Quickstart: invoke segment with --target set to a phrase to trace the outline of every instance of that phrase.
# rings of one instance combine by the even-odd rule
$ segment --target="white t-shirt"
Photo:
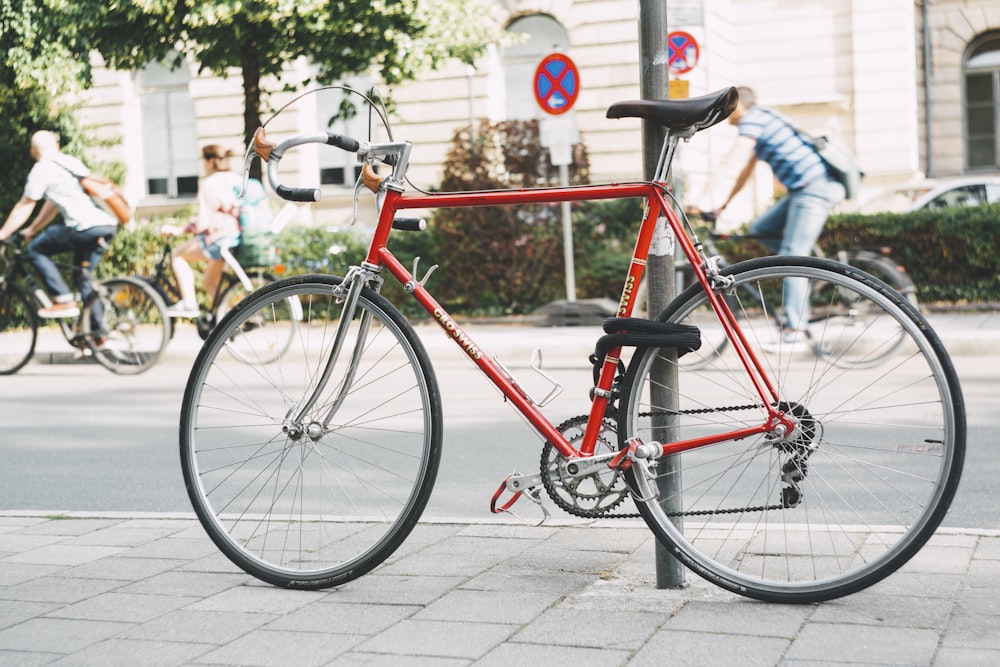
[[[78,179],[74,174],[87,175],[90,171],[83,162],[72,156],[61,153],[44,157],[35,164],[29,173],[24,190],[24,196],[35,201],[45,198],[52,202],[63,216],[66,226],[81,231],[100,226],[116,226],[118,221],[94,203],[81,186]]]

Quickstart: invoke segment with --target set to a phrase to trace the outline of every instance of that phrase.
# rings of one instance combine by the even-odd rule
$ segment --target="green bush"
[[[917,287],[918,298],[922,303],[944,302],[955,303],[1000,303],[1000,205],[972,207],[959,207],[899,214],[857,215],[839,215],[830,217],[821,240],[821,246],[828,249],[856,246],[891,247],[890,256],[904,266]]]

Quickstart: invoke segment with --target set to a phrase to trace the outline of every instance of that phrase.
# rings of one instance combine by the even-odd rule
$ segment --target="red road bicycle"
[[[287,151],[306,144],[325,144],[354,153],[367,167],[381,160],[393,169],[384,179],[368,172],[381,212],[366,258],[343,277],[316,275],[290,277],[260,289],[229,313],[210,335],[192,368],[181,407],[180,450],[187,491],[203,527],[226,556],[248,573],[279,586],[312,589],[342,584],[371,571],[391,555],[416,525],[432,491],[442,450],[442,406],[432,363],[410,323],[379,291],[386,275],[395,278],[538,433],[542,441],[539,471],[508,476],[492,500],[497,512],[526,496],[540,501],[542,493],[571,514],[594,518],[626,515],[632,503],[658,539],[688,568],[725,589],[762,600],[811,603],[852,593],[883,579],[915,554],[939,525],[957,488],[964,456],[966,425],[962,393],[948,354],[922,315],[889,285],[848,265],[811,257],[767,257],[720,268],[683,218],[666,181],[677,143],[726,118],[737,103],[734,89],[687,100],[622,102],[609,107],[609,118],[639,117],[668,131],[654,180],[647,182],[519,190],[430,194],[404,193],[410,142],[369,143],[327,132],[290,137],[274,146],[259,131],[252,153],[267,161],[268,181],[279,195],[289,200],[315,201],[319,192],[282,185],[278,168]],[[553,421],[542,412],[554,393],[536,399],[435,300],[415,267],[410,271],[389,250],[390,231],[416,227],[406,211],[453,207],[514,205],[642,196],[645,206],[618,313],[595,344],[595,380],[586,414]],[[652,238],[670,234],[691,263],[696,281],[653,320],[633,319],[633,290],[643,277]],[[286,355],[265,367],[224,351],[247,319],[267,319],[271,328],[289,325],[279,305],[295,297],[304,310]],[[808,337],[827,352],[822,357],[783,346],[772,312],[746,294],[765,295],[778,304],[789,280],[808,281],[809,308],[827,316],[813,320]],[[683,363],[699,356],[700,331],[722,330],[730,343],[704,364]],[[848,361],[881,354],[891,344],[893,358],[878,368]],[[251,332],[240,337],[243,346],[253,344]]]

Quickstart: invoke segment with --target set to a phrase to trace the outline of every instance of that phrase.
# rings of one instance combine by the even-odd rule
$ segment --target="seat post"
[[[697,131],[692,127],[679,130],[668,130],[666,134],[658,163],[656,169],[653,180],[657,182],[667,182],[673,159],[674,159],[677,147],[681,139],[687,141]]]

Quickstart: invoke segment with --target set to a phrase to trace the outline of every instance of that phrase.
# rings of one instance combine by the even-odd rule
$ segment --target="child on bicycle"
[[[22,197],[13,207],[0,231],[0,241],[6,240],[30,219],[39,201],[45,200],[33,222],[20,233],[29,243],[24,253],[52,295],[52,304],[37,311],[42,318],[71,318],[79,315],[81,309],[51,256],[72,251],[74,264],[81,266],[85,261],[93,271],[119,228],[117,220],[96,205],[80,184],[78,175],[86,175],[91,172],[81,160],[60,151],[58,135],[44,130],[33,133],[29,149],[36,162],[29,172]],[[92,291],[90,283],[84,279],[80,287],[81,298],[85,301]],[[62,214],[63,224],[48,226],[58,213]],[[101,318],[100,306],[94,308],[94,318]]]
[[[775,176],[787,190],[788,194],[751,224],[750,231],[777,254],[808,256],[819,238],[831,209],[846,196],[844,186],[829,175],[825,164],[811,143],[805,140],[788,120],[773,110],[757,105],[755,92],[747,87],[738,87],[739,103],[729,118],[729,123],[738,126],[740,135],[754,140],[754,152],[739,174],[730,194],[714,215],[720,214],[749,180],[759,158],[767,162]],[[788,279],[785,289],[782,343],[786,351],[795,346],[805,347],[808,318],[808,285],[804,279]]]
[[[183,299],[167,309],[170,317],[195,317],[199,315],[194,273],[190,262],[208,261],[203,277],[203,285],[207,293],[212,295],[216,293],[225,265],[221,252],[223,248],[232,248],[239,244],[240,229],[239,225],[240,203],[238,195],[242,188],[242,179],[230,170],[228,161],[234,152],[223,150],[220,146],[212,144],[202,148],[202,158],[205,164],[205,176],[199,184],[198,197],[198,211],[183,229],[173,225],[164,225],[161,229],[166,235],[171,236],[187,233],[195,233],[196,237],[186,242],[172,252],[172,266]]]

